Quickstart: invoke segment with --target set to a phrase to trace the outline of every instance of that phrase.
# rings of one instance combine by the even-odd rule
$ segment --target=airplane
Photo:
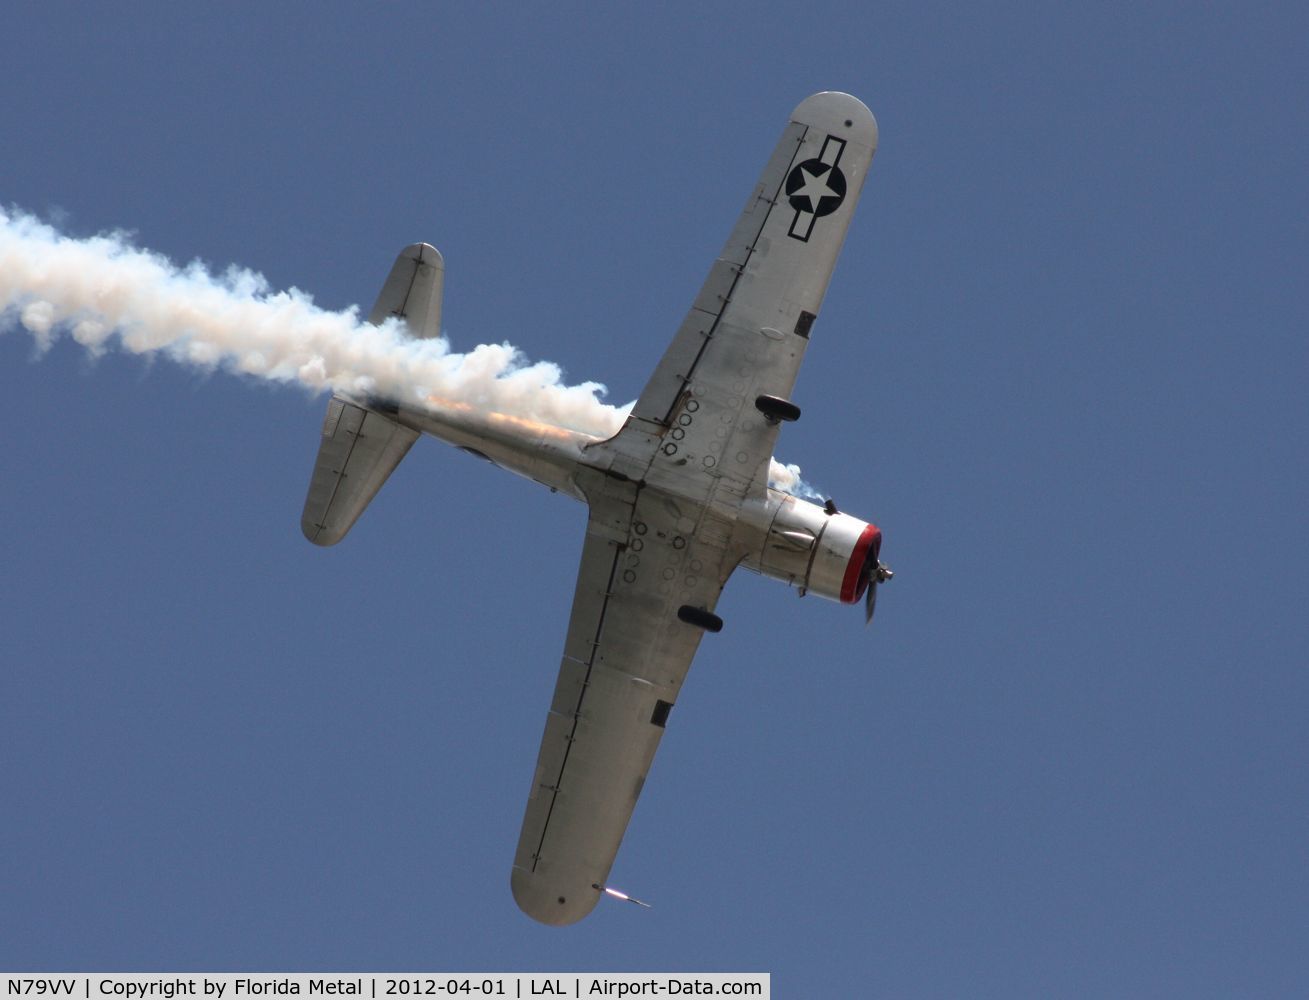
[[[882,535],[874,524],[769,487],[769,468],[780,426],[801,416],[791,391],[877,143],[877,122],[859,99],[823,91],[796,107],[748,202],[687,315],[618,433],[609,439],[434,398],[421,405],[334,395],[330,401],[301,521],[308,540],[327,547],[342,539],[422,432],[587,504],[588,520],[565,644],[511,872],[513,898],[527,915],[547,925],[569,925],[589,914],[603,894],[627,898],[607,886],[607,878],[702,635],[723,628],[714,607],[729,576],[739,565],[812,594],[849,604],[863,600],[871,622],[878,587],[893,574],[879,559]],[[401,251],[369,317],[374,325],[398,316],[417,339],[439,336],[445,262],[436,248],[420,242]]]

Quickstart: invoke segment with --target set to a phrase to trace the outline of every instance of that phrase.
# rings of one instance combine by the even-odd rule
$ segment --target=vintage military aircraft
[[[513,895],[524,912],[546,924],[570,924],[590,913],[600,897],[669,716],[704,632],[722,629],[714,608],[724,584],[739,564],[823,597],[854,604],[863,596],[871,620],[878,585],[892,574],[879,560],[881,533],[873,524],[770,488],[767,475],[780,425],[801,415],[790,393],[876,145],[877,125],[866,107],[850,95],[825,91],[799,104],[709,277],[620,431],[606,440],[516,417],[433,400],[424,406],[332,397],[301,523],[305,535],[319,546],[339,542],[423,431],[588,504],[589,518],[560,670],[546,724],[511,876]],[[444,271],[440,253],[419,243],[401,251],[369,319],[403,318],[415,338],[438,336]]]

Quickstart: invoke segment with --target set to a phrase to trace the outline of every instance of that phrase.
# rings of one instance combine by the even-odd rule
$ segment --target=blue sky
[[[371,303],[396,251],[417,239],[437,244],[447,260],[444,324],[455,347],[507,340],[631,400],[671,338],[794,105],[817,89],[849,90],[878,115],[881,144],[795,393],[805,417],[783,433],[778,455],[886,535],[882,556],[897,570],[867,631],[859,614],[740,572],[718,606],[727,628],[702,644],[611,879],[655,909],[607,903],[571,930],[540,928],[518,912],[508,892],[509,866],[561,648],[585,510],[428,439],[417,446],[345,543],[327,552],[306,544],[297,526],[325,402],[302,391],[113,354],[93,362],[68,341],[38,360],[26,333],[0,334],[0,384],[11,411],[0,497],[0,967],[39,969],[765,970],[787,996],[1286,996],[1309,990],[1309,772],[1304,429],[1307,228],[1304,10],[1291,4],[915,7],[666,4],[649,13],[582,5],[134,6],[131,11],[31,2],[7,12],[0,198],[84,236],[116,227],[177,260],[248,266],[333,308]]]

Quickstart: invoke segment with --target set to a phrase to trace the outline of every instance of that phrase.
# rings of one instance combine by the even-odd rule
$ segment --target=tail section
[[[404,319],[412,336],[419,339],[430,339],[439,335],[442,303],[444,268],[443,258],[435,248],[427,244],[415,244],[405,248],[398,256],[369,316],[369,322],[378,325],[392,316]]]
[[[384,406],[365,406],[334,394],[328,405],[317,458],[302,515],[301,528],[308,540],[323,547],[340,542],[420,435],[387,415]],[[440,334],[444,265],[440,253],[429,244],[415,244],[405,248],[397,258],[368,319],[378,325],[393,316],[403,319],[413,337],[427,340]]]
[[[329,403],[318,454],[302,516],[301,526],[307,540],[322,546],[334,545],[343,538],[418,437],[418,432],[402,426],[383,414],[334,396]]]

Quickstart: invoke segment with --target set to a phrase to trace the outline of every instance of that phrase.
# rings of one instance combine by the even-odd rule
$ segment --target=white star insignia
[[[789,197],[804,197],[810,201],[810,213],[817,214],[821,199],[825,197],[840,197],[839,193],[828,187],[824,178],[830,174],[831,167],[826,167],[821,173],[813,174],[807,166],[801,163],[800,168],[805,176],[805,185],[797,190]]]

